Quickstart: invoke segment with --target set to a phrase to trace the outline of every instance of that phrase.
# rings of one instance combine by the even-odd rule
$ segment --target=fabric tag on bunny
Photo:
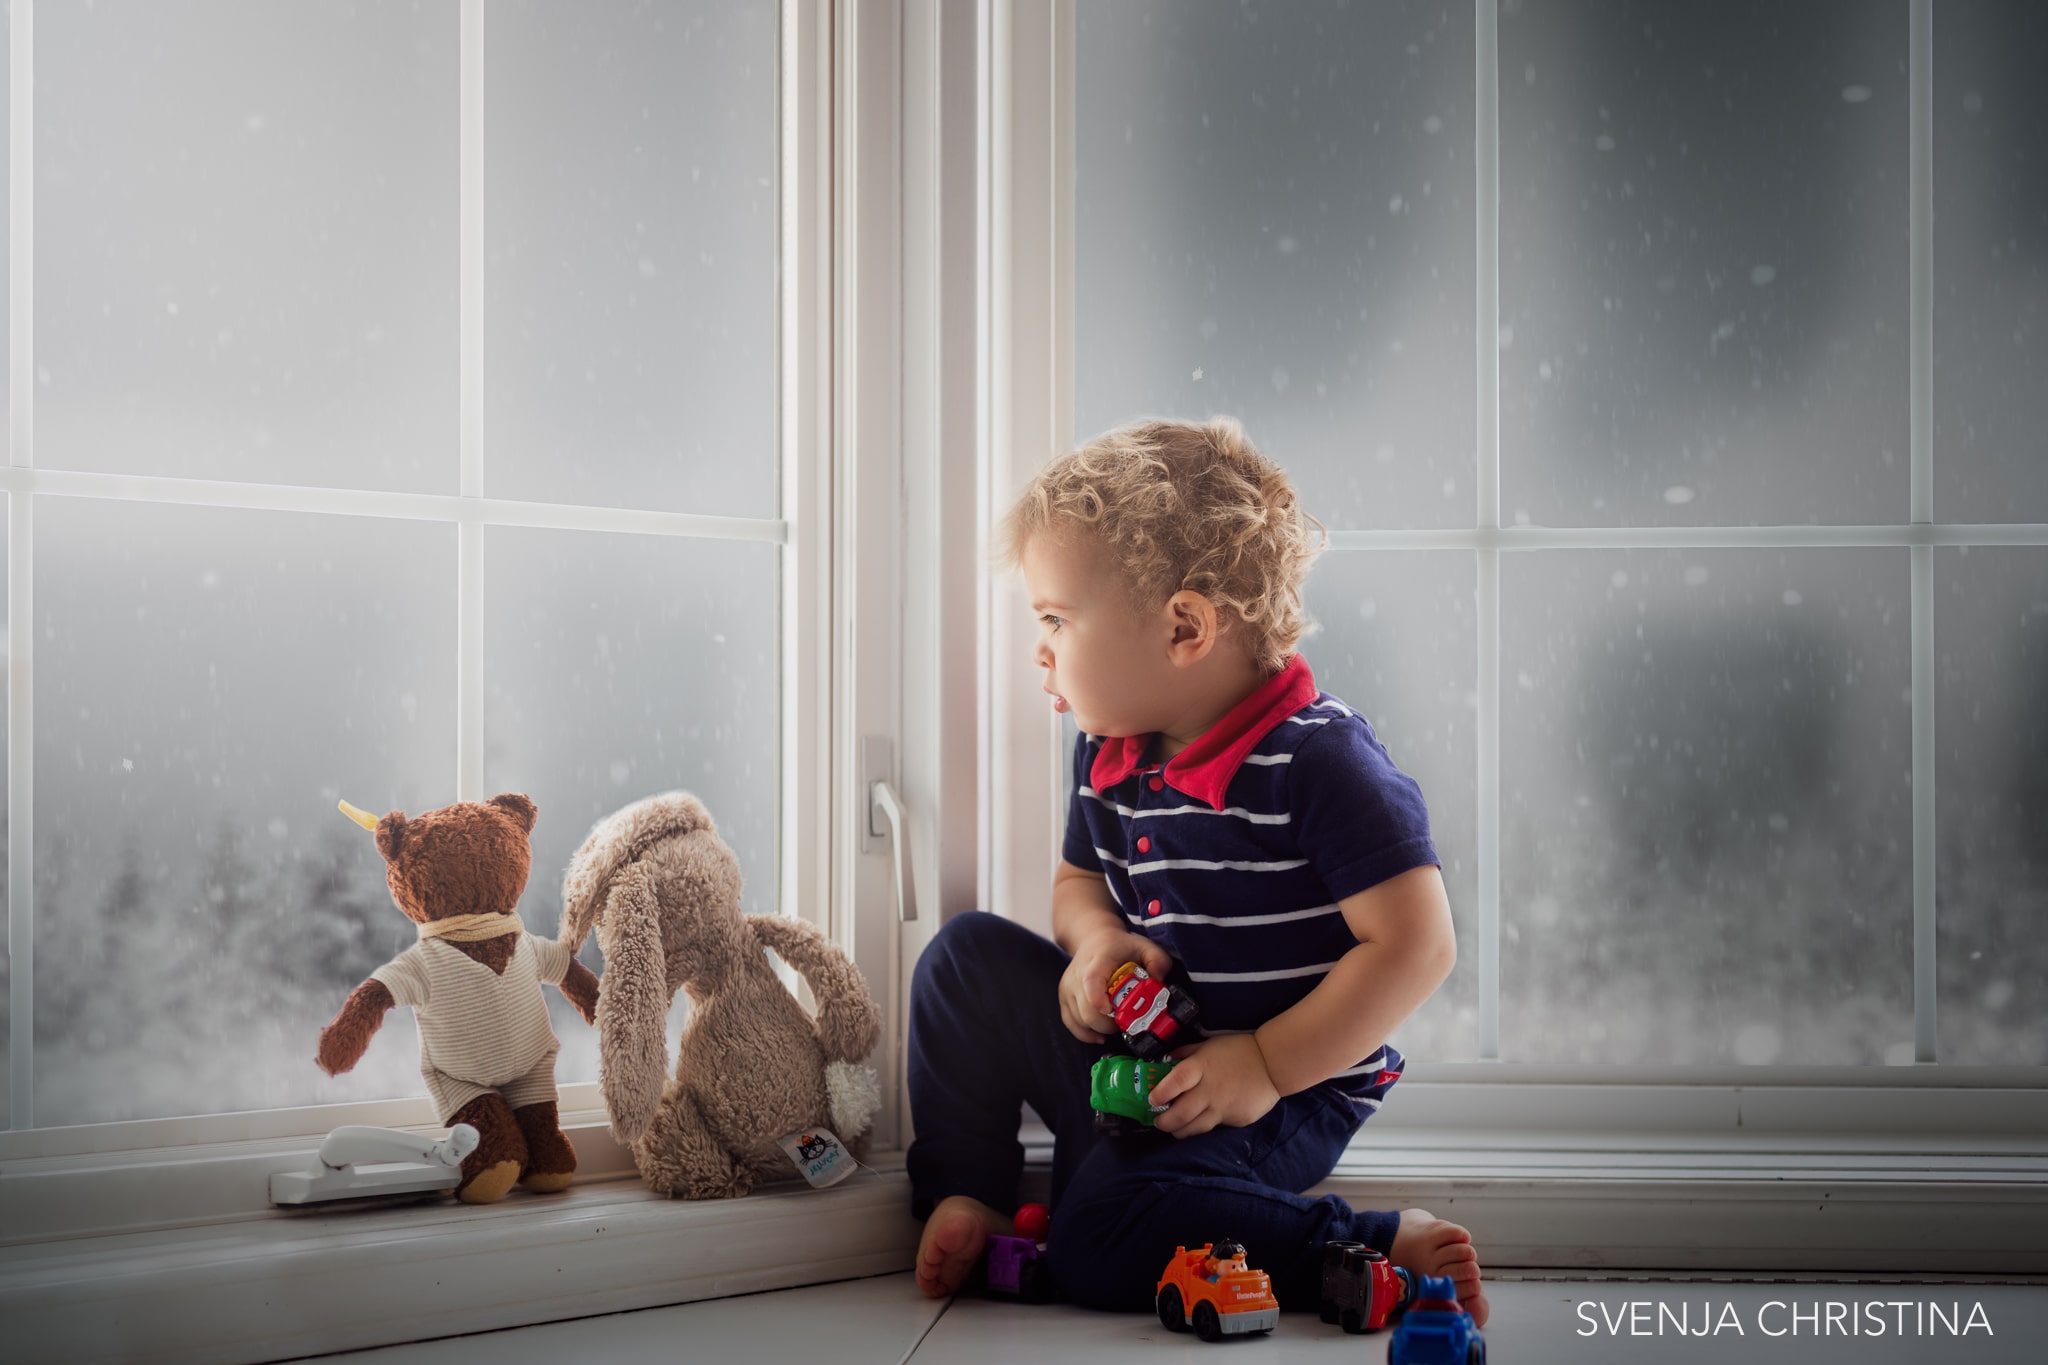
[[[779,1139],[779,1144],[805,1178],[816,1188],[830,1187],[851,1174],[857,1164],[835,1134],[823,1128],[812,1128]]]

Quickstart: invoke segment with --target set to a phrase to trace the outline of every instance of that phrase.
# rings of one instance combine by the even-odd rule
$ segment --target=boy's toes
[[[943,1202],[928,1219],[920,1243],[916,1272],[917,1287],[928,1297],[943,1297],[958,1291],[972,1273],[998,1215],[975,1202],[955,1196]]]
[[[1469,1231],[1461,1225],[1440,1220],[1427,1232],[1431,1247],[1441,1254],[1458,1247],[1470,1248],[1471,1238]]]

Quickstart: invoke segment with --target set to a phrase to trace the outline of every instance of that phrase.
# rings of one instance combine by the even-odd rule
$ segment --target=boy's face
[[[1044,687],[1071,710],[1081,731],[1092,736],[1136,736],[1163,728],[1160,701],[1176,692],[1177,671],[1166,654],[1173,627],[1164,613],[1146,617],[1128,608],[1107,551],[1087,533],[1057,529],[1040,532],[1027,543],[1020,556],[1029,602],[1039,618],[1039,638],[1033,659],[1048,671]]]

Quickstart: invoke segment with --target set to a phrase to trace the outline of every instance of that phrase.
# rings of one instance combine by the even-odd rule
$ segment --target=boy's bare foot
[[[1484,1326],[1488,1316],[1488,1303],[1482,1288],[1476,1250],[1466,1229],[1419,1209],[1403,1209],[1389,1259],[1414,1274],[1451,1278],[1461,1307],[1471,1315],[1476,1326]],[[931,1237],[928,1223],[927,1240]]]
[[[928,1297],[943,1297],[958,1291],[970,1275],[991,1235],[1012,1235],[1012,1220],[977,1200],[962,1194],[941,1199],[925,1223],[916,1266],[917,1287]]]

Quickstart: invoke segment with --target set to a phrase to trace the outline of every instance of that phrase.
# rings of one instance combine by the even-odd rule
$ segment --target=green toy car
[[[1176,1065],[1172,1060],[1158,1062],[1118,1055],[1105,1057],[1095,1063],[1091,1071],[1090,1101],[1096,1131],[1115,1137],[1154,1130],[1155,1117],[1167,1107],[1153,1104],[1150,1098],[1152,1087]]]

